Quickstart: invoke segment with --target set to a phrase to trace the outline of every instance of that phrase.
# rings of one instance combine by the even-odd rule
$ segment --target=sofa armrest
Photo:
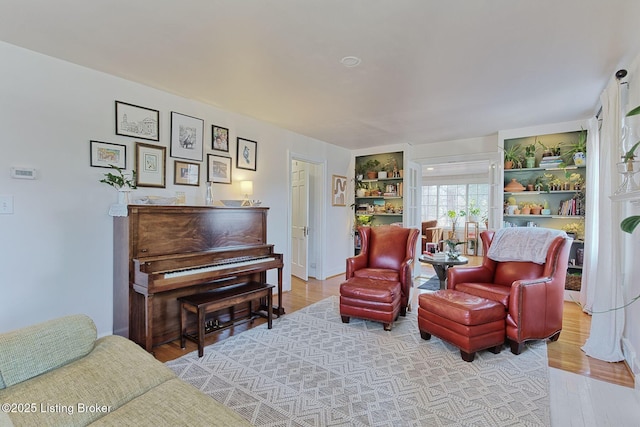
[[[85,315],[71,315],[27,327],[0,335],[0,390],[68,364],[87,355],[93,350],[97,335],[96,327],[92,319]]]

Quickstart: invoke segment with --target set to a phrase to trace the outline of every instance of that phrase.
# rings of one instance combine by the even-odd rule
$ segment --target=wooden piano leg
[[[282,288],[283,272],[283,268],[278,268],[278,287],[277,285],[278,293],[278,306],[273,305],[273,313],[280,317],[280,316],[285,314],[285,311],[283,306],[282,297]]]
[[[198,336],[198,356],[202,358],[204,350],[205,332],[205,307],[198,307],[197,312],[197,318],[198,326],[197,324]]]
[[[187,311],[183,302],[179,305],[181,306],[180,327],[181,332],[180,343],[182,349],[185,349],[186,345],[186,340],[185,335],[186,337],[187,315]]]
[[[267,313],[268,329],[272,329],[272,324],[273,312],[272,314],[273,308],[273,297],[272,292],[269,292],[267,296]]]

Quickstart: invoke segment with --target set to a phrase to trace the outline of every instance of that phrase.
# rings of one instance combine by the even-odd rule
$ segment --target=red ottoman
[[[355,317],[383,323],[384,329],[390,331],[393,323],[397,318],[400,312],[401,290],[401,286],[400,282],[370,279],[366,278],[352,277],[340,285],[340,312],[343,323],[348,323],[351,317]]]
[[[468,362],[473,361],[476,351],[488,349],[495,354],[500,352],[505,341],[506,327],[505,321],[506,310],[503,304],[493,301],[454,290],[446,289],[431,293],[419,294],[418,321],[421,337],[426,340],[430,339],[432,334],[454,345],[460,349],[462,359]]]

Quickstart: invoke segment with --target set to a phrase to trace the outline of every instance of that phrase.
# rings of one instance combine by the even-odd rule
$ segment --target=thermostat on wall
[[[11,168],[11,177],[17,179],[35,179],[36,177],[36,169],[34,168],[12,167]]]

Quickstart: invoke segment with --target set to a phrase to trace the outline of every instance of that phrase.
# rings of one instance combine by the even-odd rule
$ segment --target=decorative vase
[[[526,168],[534,168],[535,166],[535,157],[526,157],[525,162],[526,160]]]
[[[577,152],[573,154],[574,165],[579,166],[584,166],[586,163],[586,154],[583,152]]]
[[[212,182],[207,182],[206,184],[205,203],[207,205],[213,205],[213,195]]]
[[[531,208],[529,207],[523,207],[521,211],[523,215],[530,215],[531,213]]]
[[[635,181],[634,176],[640,169],[640,161],[636,161],[628,160],[629,161],[620,162],[616,164],[618,172],[624,176],[623,182],[614,194],[618,195],[627,193],[639,190],[640,188]]]
[[[539,207],[531,207],[531,214],[534,215],[539,215],[541,212],[541,207],[537,206]]]
[[[356,191],[357,198],[358,197],[365,197],[365,189],[363,188],[358,188]]]
[[[377,174],[377,178],[380,179],[386,179],[387,177],[387,171],[379,171]]]
[[[128,205],[129,203],[129,195],[132,190],[129,188],[122,188],[118,190],[118,204],[121,205]]]
[[[516,178],[512,178],[510,183],[509,183],[504,187],[504,191],[507,192],[521,192],[525,190],[525,187],[523,186],[518,182],[517,182]]]

